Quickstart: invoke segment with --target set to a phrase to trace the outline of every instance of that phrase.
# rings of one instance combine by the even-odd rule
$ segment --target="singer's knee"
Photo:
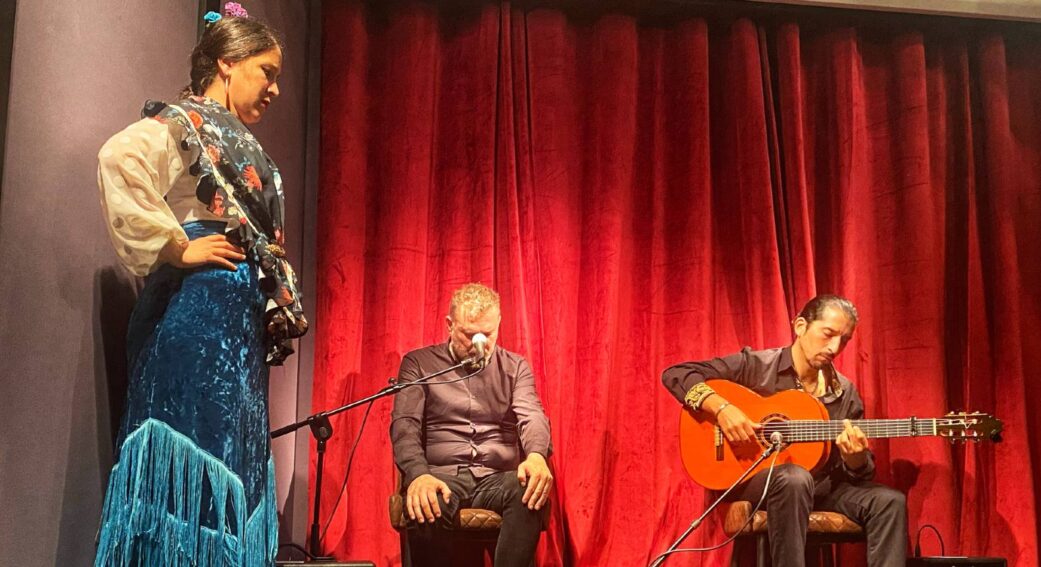
[[[521,484],[516,472],[510,471],[503,475],[501,488],[503,492],[504,496],[507,501],[521,501],[526,490],[526,486]]]

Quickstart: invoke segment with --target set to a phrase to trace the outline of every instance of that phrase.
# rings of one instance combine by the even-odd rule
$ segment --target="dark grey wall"
[[[121,411],[125,388],[124,333],[138,283],[118,266],[101,219],[96,182],[96,152],[105,139],[138,117],[142,101],[149,98],[171,99],[187,81],[187,59],[196,36],[197,1],[141,0],[130,4],[96,0],[38,2],[18,1],[14,30],[6,140],[0,196],[0,484],[0,563],[17,560],[20,565],[90,565],[104,488],[111,462],[113,428]],[[300,263],[314,254],[304,247],[307,166],[308,2],[260,0],[243,5],[284,32],[287,42],[283,94],[257,129],[258,137],[282,169],[286,183],[292,240],[291,255],[306,279],[313,271]],[[308,412],[310,360],[305,362],[308,380],[299,380],[302,356],[293,358],[289,366],[274,373],[272,384],[272,424],[280,425]],[[306,498],[306,451],[306,437],[299,446],[290,439],[275,444],[280,501]],[[296,523],[302,533],[306,519],[290,516],[283,531]],[[293,472],[298,461],[305,469]]]
[[[15,0],[7,0],[0,3],[0,157],[4,153],[10,74],[11,52],[12,48],[14,19],[16,4]],[[2,179],[3,171],[3,162],[0,158],[0,179]]]
[[[279,80],[281,95],[255,129],[258,138],[278,165],[282,174],[286,193],[288,252],[301,280],[305,309],[313,328],[315,324],[313,295],[314,229],[316,206],[316,176],[317,157],[316,135],[308,136],[308,132],[317,132],[317,124],[309,126],[308,115],[317,109],[318,87],[316,81],[320,44],[316,40],[320,24],[318,2],[305,0],[256,0],[242,3],[252,16],[260,17],[282,33],[286,45],[282,74]],[[278,492],[282,516],[280,539],[304,545],[307,525],[307,501],[309,429],[302,429],[296,433],[274,440],[272,447],[276,459]],[[272,371],[270,392],[271,421],[273,429],[296,421],[310,414],[313,333],[298,342],[297,354],[283,368]]]

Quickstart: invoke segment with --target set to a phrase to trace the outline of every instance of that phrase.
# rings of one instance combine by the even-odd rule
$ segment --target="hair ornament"
[[[239,3],[235,2],[227,2],[224,6],[224,11],[225,15],[232,17],[240,17],[244,18],[248,17],[248,12]]]
[[[209,11],[203,16],[204,21],[208,24],[212,24],[218,21],[222,18],[221,14],[213,11]]]

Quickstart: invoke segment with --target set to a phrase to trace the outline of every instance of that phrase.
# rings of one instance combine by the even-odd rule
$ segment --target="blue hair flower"
[[[203,19],[209,24],[214,23],[222,18],[221,14],[213,11],[210,11],[205,14]]]

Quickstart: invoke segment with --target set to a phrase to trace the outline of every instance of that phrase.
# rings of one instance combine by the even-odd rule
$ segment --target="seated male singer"
[[[537,394],[532,370],[524,357],[496,346],[501,317],[499,295],[486,286],[470,283],[454,291],[446,320],[449,341],[410,352],[402,360],[397,379],[408,382],[466,361],[462,369],[437,377],[425,385],[406,388],[396,396],[390,429],[395,461],[403,476],[408,543],[413,563],[418,566],[447,566],[452,563],[446,530],[451,530],[461,507],[485,508],[499,513],[503,519],[494,557],[495,567],[531,567],[541,530],[540,510],[546,504],[554,480],[546,461],[551,452],[550,426]]]

